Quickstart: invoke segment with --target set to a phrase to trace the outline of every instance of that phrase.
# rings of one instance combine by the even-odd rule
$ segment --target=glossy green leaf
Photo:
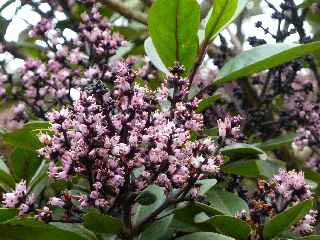
[[[168,215],[170,216],[164,217],[159,220],[154,221],[141,235],[142,236],[138,239],[141,240],[161,240],[165,239],[166,235],[168,235],[168,230],[171,223],[173,219],[173,215]]]
[[[153,192],[149,191],[143,191],[138,197],[137,202],[141,205],[147,205],[145,206],[153,204],[157,199],[157,197]]]
[[[25,179],[29,181],[35,173],[40,165],[42,161],[37,152],[29,149],[17,147],[14,150],[10,156],[9,162],[12,172],[12,173],[17,181],[20,181],[21,179]]]
[[[261,71],[275,67],[288,62],[295,59],[303,56],[320,50],[320,42],[313,42],[306,44],[302,45],[298,44],[289,44],[285,43],[271,44],[262,45],[243,52],[225,64],[223,68],[219,72],[217,77],[214,82],[216,84],[220,84],[237,79],[243,77],[248,76]]]
[[[15,188],[15,181],[10,172],[6,164],[2,158],[0,156],[0,186],[3,190],[8,191],[9,191]]]
[[[200,189],[200,194],[203,195],[205,194],[217,184],[217,180],[215,179],[201,179],[203,180],[199,180],[197,183],[201,184]]]
[[[24,219],[13,219],[6,222],[0,223],[1,239],[22,240],[44,240],[42,239],[51,240],[96,240],[95,235],[89,232],[77,224],[68,224],[64,223],[63,225],[59,224],[46,224],[42,222],[33,219],[28,218]]]
[[[244,210],[248,212],[249,212],[249,209],[247,203],[242,199],[233,193],[228,192],[217,188],[214,188],[209,191],[208,191],[206,195],[208,200],[210,203],[210,207],[214,209],[221,214],[232,216],[235,216],[236,213],[241,211]]]
[[[217,1],[214,1],[213,7],[210,12],[207,21],[205,29],[205,37],[206,41],[210,42],[211,41],[229,24],[239,16],[239,15],[243,10],[247,4],[248,0],[221,0]]]
[[[250,225],[243,221],[239,219],[229,216],[218,215],[213,217],[206,221],[206,223],[212,225],[217,231],[221,233],[235,238],[241,240],[247,240],[249,236],[251,229],[250,230]]]
[[[166,67],[172,67],[175,61],[178,61],[185,66],[187,72],[190,70],[197,56],[199,44],[198,36],[197,34],[200,23],[200,7],[196,0],[158,0],[152,5],[148,15],[148,29],[155,47],[161,59]]]
[[[256,156],[261,154],[265,154],[265,152],[253,145],[241,143],[237,143],[235,144],[229,145],[221,149],[220,152],[225,155],[231,158],[238,159],[240,159],[244,157]]]
[[[220,99],[221,95],[222,94],[217,94],[213,95],[204,99],[199,103],[197,108],[197,112],[201,113],[202,112],[208,108],[210,108],[214,102]]]
[[[311,235],[309,236],[297,238],[294,239],[298,240],[320,240],[320,235]]]
[[[4,222],[8,220],[16,217],[18,213],[17,209],[11,208],[0,208],[0,222]]]
[[[35,122],[30,122],[24,125],[24,127],[13,132],[8,132],[3,135],[3,139],[5,143],[13,146],[17,146],[21,148],[32,150],[36,150],[42,147],[42,145],[39,140],[37,134],[41,132],[45,132],[49,131],[50,125],[48,122],[40,121],[33,121]]]
[[[313,200],[311,199],[312,200],[307,200],[299,203],[296,205],[277,215],[268,222],[266,223],[264,227],[263,234],[265,240],[271,239],[275,237],[287,229],[291,226],[296,223],[301,219],[310,211],[313,206]]]
[[[169,74],[169,72],[168,70],[162,61],[159,55],[156,50],[151,38],[150,37],[146,39],[144,43],[145,52],[148,57],[154,66],[159,70],[165,73],[165,74]]]
[[[28,192],[33,194],[35,197],[39,196],[42,191],[47,187],[49,183],[48,174],[48,167],[49,165],[44,159],[39,166],[37,170],[32,177],[28,185]]]
[[[137,224],[141,221],[148,215],[156,209],[162,204],[165,199],[164,189],[155,185],[150,185],[152,186],[147,187],[145,191],[149,191],[151,193],[155,196],[156,196],[156,200],[155,202],[151,204],[146,206],[140,205],[138,205],[133,218],[133,223]]]
[[[225,173],[238,175],[246,177],[263,177],[267,179],[269,178],[278,172],[280,168],[285,168],[285,163],[280,161],[265,160],[261,160],[257,159],[259,160],[243,160],[229,163],[223,166],[222,170]]]
[[[198,232],[196,233],[189,234],[181,237],[175,238],[178,240],[233,240],[235,239],[224,235],[210,232]]]
[[[278,149],[282,147],[283,146],[288,145],[292,143],[296,135],[295,133],[290,133],[283,135],[279,137],[271,139],[265,142],[260,143],[256,145],[259,148],[266,151]]]
[[[122,224],[120,220],[115,218],[114,217],[102,214],[93,211],[89,213],[88,213],[83,217],[84,221],[84,226],[88,229],[94,232],[99,233],[116,233],[120,232],[122,228]]]

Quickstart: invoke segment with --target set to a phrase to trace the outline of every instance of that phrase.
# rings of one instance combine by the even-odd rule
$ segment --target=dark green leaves
[[[220,84],[237,79],[241,77],[248,76],[266,69],[272,68],[300,57],[320,50],[320,42],[314,42],[307,44],[302,45],[296,44],[288,44],[284,43],[272,44],[268,44],[256,47],[250,50],[243,52],[228,62],[224,66],[220,71],[215,81],[215,84]]]
[[[55,239],[64,240],[97,240],[94,234],[77,224],[58,223],[46,224],[36,220],[26,218],[28,219],[13,219],[6,222],[0,224],[1,239],[30,240],[44,240],[42,239],[51,240],[57,240]]]
[[[32,150],[36,150],[40,148],[42,146],[37,136],[38,133],[42,131],[48,131],[50,124],[47,122],[37,121],[33,121],[35,122],[30,122],[26,124],[25,124],[23,128],[15,131],[4,134],[3,139],[7,144],[21,148]]]
[[[208,108],[211,107],[214,102],[218,100],[221,96],[221,94],[214,94],[216,95],[209,96],[209,97],[202,100],[198,105],[197,112],[202,112]]]
[[[246,177],[263,177],[268,179],[269,178],[278,172],[280,168],[285,168],[285,163],[281,162],[282,161],[260,160],[244,160],[240,161],[232,162],[224,166],[222,170],[226,173],[238,175]]]
[[[248,1],[246,0],[222,0],[218,1],[214,1],[214,4],[207,22],[205,30],[205,38],[207,42],[209,42],[213,40],[219,33],[222,29],[232,22],[242,11],[246,5]]]
[[[177,238],[177,240],[233,240],[233,238],[225,236],[220,234],[208,232],[196,232],[198,233],[194,233],[181,237]]]
[[[235,239],[243,240],[247,240],[251,230],[249,225],[245,222],[239,219],[229,216],[225,216],[219,215],[211,218],[207,221],[205,222],[213,226],[218,232],[237,238]]]
[[[191,68],[197,56],[199,40],[197,34],[200,22],[200,8],[196,0],[157,0],[150,9],[148,17],[148,29],[154,45],[159,55],[165,66],[170,67],[177,61],[184,65],[188,73]]]
[[[268,141],[257,144],[256,146],[264,150],[274,150],[279,148],[285,145],[288,145],[292,143],[296,135],[295,133],[289,133],[284,135],[283,135],[273,139],[268,140]]]
[[[244,157],[255,156],[262,154],[266,154],[262,150],[252,145],[248,144],[240,143],[236,143],[238,144],[229,145],[221,149],[221,153],[231,158],[239,159]]]
[[[215,188],[208,191],[207,196],[208,200],[210,203],[210,207],[215,209],[218,212],[225,215],[234,216],[238,212],[244,210],[249,213],[249,211],[248,207],[245,201],[233,193],[228,192],[218,189],[215,189]]]
[[[101,233],[117,233],[121,230],[122,226],[122,224],[120,220],[107,215],[105,215],[95,212],[90,212],[84,216],[84,226],[90,230],[94,232]]]
[[[273,218],[264,226],[263,235],[266,240],[270,239],[276,236],[287,229],[291,226],[296,223],[301,219],[309,212],[313,205],[313,200],[306,200],[277,215]]]

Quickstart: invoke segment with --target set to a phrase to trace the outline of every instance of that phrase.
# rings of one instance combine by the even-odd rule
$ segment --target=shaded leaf
[[[244,160],[240,161],[232,162],[223,166],[222,170],[226,173],[238,175],[246,177],[264,177],[268,179],[278,172],[280,168],[285,168],[285,163],[280,161],[266,160]]]
[[[271,239],[275,237],[287,229],[294,224],[295,224],[301,219],[309,212],[313,205],[313,200],[311,199],[312,200],[307,200],[299,203],[296,205],[277,215],[264,225],[263,236],[265,240]]]
[[[84,226],[88,229],[94,232],[101,233],[116,233],[120,232],[122,228],[122,224],[120,220],[113,217],[95,212],[91,211],[93,212],[88,213],[83,217],[84,221]]]
[[[180,237],[176,238],[178,240],[231,240],[235,239],[224,235],[210,232],[196,232],[198,233],[194,233]]]
[[[261,154],[265,154],[265,152],[253,145],[241,143],[237,143],[235,144],[229,145],[221,149],[220,152],[225,155],[231,158],[236,159],[240,159],[244,157],[256,156]]]
[[[197,108],[197,112],[200,113],[207,109],[208,108],[210,108],[214,102],[218,100],[221,96],[221,94],[217,94],[213,95],[204,99],[199,103]]]
[[[251,230],[249,225],[245,222],[239,219],[233,217],[220,215],[219,216],[215,216],[206,221],[206,223],[211,225],[214,226],[217,231],[221,233],[235,238],[241,240],[247,240],[249,236]]]
[[[312,42],[304,45],[296,44],[276,43],[278,44],[267,44],[259,46],[243,52],[236,57],[227,62],[224,66],[219,72],[217,77],[214,82],[216,84],[220,84],[237,79],[241,77],[248,76],[255,73],[281,65],[295,59],[303,56],[307,54],[312,54],[320,49],[320,42]]]
[[[270,150],[274,150],[279,148],[285,145],[288,145],[292,143],[296,135],[295,133],[289,133],[276,138],[271,139],[265,142],[260,143],[256,145],[259,148],[263,150],[269,151]]]
[[[150,37],[146,39],[144,43],[145,52],[148,57],[154,66],[159,70],[167,74],[169,74],[169,72],[168,70],[162,61],[160,57],[155,48],[151,38]]]

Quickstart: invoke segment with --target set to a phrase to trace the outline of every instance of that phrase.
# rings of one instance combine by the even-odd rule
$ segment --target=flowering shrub
[[[145,0],[138,4],[114,0],[51,1],[22,1],[19,8],[28,7],[39,17],[38,23],[29,26],[19,42],[0,41],[0,93],[1,99],[0,130],[0,184],[1,198],[0,219],[1,239],[62,239],[100,240],[115,239],[176,239],[180,240],[203,239],[238,239],[242,240],[295,239],[319,239],[318,205],[320,170],[319,132],[320,112],[318,91],[320,79],[318,56],[320,44],[317,40],[318,28],[314,27],[314,35],[309,36],[304,26],[308,23],[313,26],[320,11],[318,1],[305,1],[300,6],[293,0],[284,0],[275,5],[266,0],[262,1],[272,12],[271,18],[278,24],[278,30],[267,26],[268,22],[257,21],[255,27],[277,43],[253,35],[245,39],[241,30],[243,20],[253,14],[250,5],[260,5],[248,0],[236,0],[202,1],[200,6],[197,0]],[[10,26],[5,18],[0,17],[0,35],[2,40]],[[21,66],[13,69],[10,64],[17,59],[23,60]],[[1,10],[14,5],[10,0],[0,6]],[[236,22],[236,35],[228,26]],[[244,51],[246,40],[251,47]]]

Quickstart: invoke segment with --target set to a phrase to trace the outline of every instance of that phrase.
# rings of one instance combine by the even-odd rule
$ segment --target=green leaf
[[[247,240],[251,230],[249,224],[239,219],[233,217],[220,215],[219,216],[215,216],[206,221],[206,223],[211,225],[214,226],[217,231],[221,233],[235,238],[241,240]]]
[[[69,224],[63,223],[63,227],[61,224],[48,224],[29,218],[24,219],[13,219],[6,222],[0,223],[1,239],[5,239],[7,240],[11,239],[18,240],[44,240],[42,239],[51,240],[96,240],[96,238],[93,234],[89,234],[88,235],[88,230],[82,229],[80,225],[76,224]],[[84,234],[85,231],[87,234]]]
[[[199,46],[199,41],[197,32],[200,24],[200,7],[196,0],[158,0],[152,5],[148,15],[148,29],[153,42],[156,49],[165,66],[169,67],[173,66],[174,62],[177,61],[184,65],[186,69],[186,72],[189,72],[197,56]]]
[[[275,67],[288,62],[295,59],[303,56],[307,54],[312,54],[320,49],[320,42],[313,42],[306,44],[302,45],[298,44],[288,44],[284,43],[272,44],[267,44],[259,46],[243,52],[236,57],[227,62],[224,66],[219,72],[217,77],[214,82],[216,84],[220,84],[253,74],[261,71]]]
[[[263,236],[265,240],[271,239],[275,237],[287,229],[294,224],[295,224],[307,214],[313,206],[313,200],[311,199],[312,200],[307,200],[299,203],[296,205],[277,215],[268,222],[265,225],[263,231]]]
[[[163,188],[159,187],[155,185],[151,185],[145,189],[145,191],[149,191],[151,193],[155,196],[156,196],[156,200],[153,204],[145,206],[139,204],[137,207],[135,214],[133,218],[133,223],[136,224],[137,224],[148,215],[160,206],[165,200],[165,196]]]
[[[283,135],[279,137],[268,140],[268,141],[257,144],[256,147],[260,148],[261,149],[266,151],[278,149],[283,146],[288,145],[292,143],[296,135],[295,133],[290,133]]]
[[[238,212],[244,210],[249,213],[249,209],[247,203],[242,199],[233,193],[228,192],[221,190],[217,188],[214,188],[209,191],[206,193],[207,199],[210,203],[210,207],[214,209],[221,214],[225,215],[234,216]]]
[[[237,143],[235,144],[229,145],[221,149],[220,152],[225,155],[233,159],[240,159],[244,157],[256,156],[261,154],[265,154],[265,152],[253,145],[241,143]]]
[[[22,179],[26,179],[28,181],[30,180],[37,170],[41,163],[41,159],[36,152],[28,149],[18,147],[14,149],[14,150],[10,156],[9,163],[13,174],[16,180],[19,181]]]
[[[5,33],[6,35],[7,26],[9,25],[10,21],[7,20],[0,15],[0,39],[4,39]]]
[[[141,205],[145,205],[145,206],[153,204],[157,199],[157,196],[153,193],[150,191],[143,191],[138,197],[137,202]]]
[[[156,50],[151,38],[150,37],[146,39],[144,43],[145,52],[148,57],[154,66],[159,70],[165,73],[165,74],[169,74],[169,72],[168,70],[162,61],[159,55]]]
[[[83,217],[84,221],[84,226],[88,229],[94,232],[101,233],[116,233],[120,232],[122,228],[122,224],[120,220],[113,217],[95,212],[94,213],[93,211],[88,213]]]
[[[201,179],[203,180],[198,180],[197,183],[201,184],[200,189],[200,195],[204,195],[205,194],[217,184],[217,180],[215,179]]]
[[[11,208],[0,208],[0,222],[4,222],[8,220],[16,217],[18,213],[17,209]]]
[[[198,233],[194,233],[180,237],[176,238],[178,240],[233,240],[235,239],[224,235],[219,234],[210,232],[196,232]]]
[[[51,125],[47,122],[39,121],[33,121],[35,122],[30,122],[24,125],[24,127],[20,129],[13,132],[9,132],[4,134],[3,139],[5,143],[13,146],[17,146],[21,148],[32,150],[36,150],[42,147],[42,145],[39,140],[37,136],[38,133],[42,131],[44,132],[48,132]]]
[[[320,235],[312,235],[310,236],[303,237],[297,238],[294,239],[298,240],[320,240]]]
[[[285,168],[285,163],[280,161],[266,160],[244,160],[240,161],[232,162],[231,163],[224,165],[222,169],[224,173],[233,174],[242,176],[247,177],[263,177],[267,179],[268,179],[279,171],[280,168]]]
[[[164,217],[159,220],[154,221],[141,235],[140,239],[138,240],[159,240],[166,239],[165,236],[167,235],[168,231],[168,229],[173,219],[173,215],[168,215],[170,216]]]
[[[48,168],[49,164],[44,160],[43,160],[35,173],[32,177],[28,185],[28,192],[33,194],[35,197],[39,196],[42,191],[47,187],[49,183],[48,176]]]
[[[223,29],[224,28],[239,16],[239,15],[243,10],[247,4],[248,0],[221,0],[217,1],[214,1],[213,7],[210,12],[207,21],[205,29],[205,38],[207,42],[211,42]]]
[[[216,94],[212,96],[208,97],[204,99],[199,103],[197,108],[197,112],[200,113],[207,109],[211,107],[213,103],[219,99],[220,99],[221,95],[219,92],[218,94]]]
[[[6,164],[2,158],[0,156],[0,186],[3,190],[8,191],[9,191],[15,188],[15,181],[10,172]]]

